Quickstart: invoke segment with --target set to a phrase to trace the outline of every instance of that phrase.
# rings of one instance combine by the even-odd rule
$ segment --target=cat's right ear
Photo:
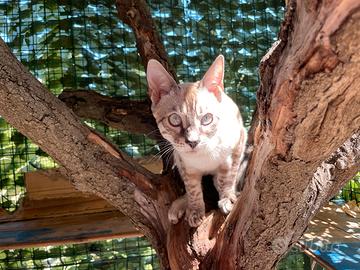
[[[156,105],[160,100],[162,96],[168,94],[170,90],[177,86],[176,82],[160,63],[154,59],[150,59],[147,65],[147,70],[146,74],[148,85],[149,91],[149,95],[152,101],[152,103]]]

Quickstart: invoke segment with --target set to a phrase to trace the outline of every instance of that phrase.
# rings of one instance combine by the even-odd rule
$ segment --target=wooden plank
[[[84,197],[92,195],[87,195],[75,189],[72,184],[59,173],[57,169],[53,169],[49,170],[40,170],[33,172],[29,172],[25,174],[25,181],[27,194],[27,198],[31,201],[36,200],[40,200],[58,198],[79,197],[77,196]],[[142,166],[154,173],[160,174],[162,170],[162,160],[154,157],[144,157],[137,160]]]
[[[335,227],[340,230],[344,231],[350,234],[354,237],[358,239],[360,239],[360,219],[354,218],[346,214],[340,207],[333,203],[329,203],[327,206],[323,207],[320,211],[316,216],[317,219],[321,220],[327,224],[328,224]]]
[[[300,246],[304,249],[305,252],[312,255],[314,259],[318,261],[329,269],[360,269],[360,243],[359,239],[360,227],[360,220],[347,215],[337,206],[335,204],[329,203],[329,205],[323,207],[317,215],[312,220],[308,228],[299,242]]]
[[[70,243],[78,243],[113,238],[136,236],[141,235],[133,226],[128,218],[104,200],[91,194],[86,194],[79,191],[74,188],[71,183],[55,170],[48,170],[25,173],[25,180],[27,193],[21,204],[20,209],[11,215],[0,209],[0,249],[9,249],[51,245],[56,245]],[[162,164],[160,160],[154,160],[152,158],[138,160],[143,166],[155,173],[160,173],[162,168]]]
[[[86,194],[76,190],[67,180],[54,170],[51,170],[46,172],[39,171],[25,174],[25,180],[28,191],[26,196],[23,200],[18,210],[13,214],[0,213],[0,222],[24,220],[37,218],[54,217],[59,217],[69,215],[76,215],[90,213],[94,213],[110,211],[119,211],[104,200],[91,194]],[[57,189],[60,187],[64,187],[59,190]]]
[[[139,164],[147,169],[153,173],[157,174],[161,174],[162,170],[163,167],[161,157],[151,156],[149,157],[144,157],[136,159]]]
[[[26,198],[23,201],[20,208],[13,214],[8,214],[5,212],[0,215],[0,222],[6,222],[23,220],[27,220],[39,218],[47,218],[55,217],[60,218],[64,216],[95,213],[110,211],[119,211],[105,201],[96,197],[79,197],[77,198],[71,198],[39,200],[31,201]]]
[[[301,240],[304,241],[316,241],[321,242],[325,244],[332,243],[341,243],[345,241],[351,242],[355,242],[359,241],[360,237],[360,220],[349,216],[341,210],[341,208],[332,203],[330,203],[323,207],[319,212],[311,221],[308,227]]]
[[[67,216],[60,218],[43,218],[31,220],[6,222],[0,223],[0,249],[12,249],[38,246],[57,245],[71,243],[80,243],[98,240],[102,240],[112,238],[120,238],[137,236],[141,235],[132,225],[129,219],[118,212],[105,212],[103,213],[87,214]]]
[[[23,200],[19,209],[14,214],[9,214],[4,211],[0,211],[0,248],[5,249],[31,247],[34,246],[55,245],[69,243],[77,243],[117,237],[128,237],[140,234],[132,225],[129,219],[111,205],[104,200],[91,194],[85,194],[76,190],[67,180],[54,170],[43,172],[39,171],[26,174],[25,178],[27,190],[27,195]]]
[[[56,170],[50,170],[42,171],[40,170],[35,172],[29,172],[25,174],[25,180],[27,196],[28,200],[39,200],[56,198],[60,198],[77,197],[77,196],[84,197],[85,194],[75,189],[71,183],[66,179]]]

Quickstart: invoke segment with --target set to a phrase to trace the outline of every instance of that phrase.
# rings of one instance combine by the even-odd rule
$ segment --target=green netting
[[[116,239],[83,244],[79,244],[60,246],[41,248],[35,248],[0,251],[0,270],[25,269],[53,269],[62,270],[79,269],[83,270],[88,269],[111,269],[115,270],[132,269],[143,269],[148,270],[159,269],[159,265],[154,251],[149,244],[144,238],[135,238],[131,239]]]
[[[336,199],[338,199],[346,201],[354,200],[359,203],[360,201],[360,172],[358,172],[355,177],[348,182],[343,188],[340,192],[338,196],[336,196]]]
[[[130,28],[119,21],[113,0],[0,0],[0,35],[18,58],[32,73],[56,95],[60,94],[63,89],[87,89],[111,96],[125,96],[136,99],[146,98],[146,83],[144,70],[136,49],[134,36]],[[260,59],[275,39],[284,12],[283,1],[250,0],[194,1],[153,1],[148,2],[171,62],[175,66],[179,79],[183,81],[198,80],[219,53],[224,54],[226,61],[225,83],[226,91],[238,104],[248,125],[255,105],[255,94],[258,84],[257,68]],[[0,265],[4,269],[157,269],[157,263],[153,252],[146,241],[142,239],[104,241],[88,244],[6,251],[0,252]],[[15,210],[24,192],[24,172],[46,168],[52,168],[57,165],[40,149],[21,134],[11,127],[0,117],[0,173],[1,207],[9,211]],[[85,122],[108,136],[124,151],[133,156],[151,155],[157,152],[154,142],[143,136],[118,131],[95,122]],[[344,197],[359,197],[359,182],[354,180],[349,186],[348,192],[343,191]],[[281,269],[289,269],[284,261]],[[131,252],[127,247],[132,246]]]
[[[89,269],[126,270],[124,269],[139,270],[137,269],[151,270],[160,269],[159,263],[155,253],[147,241],[143,238],[135,238],[131,239],[116,239],[91,243],[41,248],[37,248],[0,251],[0,270],[30,269],[46,269],[69,270],[77,269],[82,270]],[[311,270],[312,261],[309,257],[302,253],[297,248],[293,248],[289,252],[286,258],[280,261],[277,270]],[[324,269],[317,265],[316,270],[322,270]]]
[[[319,265],[316,261],[314,261],[309,257],[300,251],[298,248],[294,247],[288,253],[286,257],[279,262],[277,269],[280,270],[325,270],[324,268]]]

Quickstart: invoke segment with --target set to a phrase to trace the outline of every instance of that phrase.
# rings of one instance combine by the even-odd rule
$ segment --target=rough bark
[[[116,98],[104,96],[94,91],[82,90],[66,90],[59,95],[59,99],[65,103],[68,107],[72,109],[75,114],[81,118],[85,119],[96,120],[109,126],[116,129],[139,134],[145,134],[154,139],[159,139],[159,133],[157,132],[157,126],[150,109],[148,101],[132,100],[125,98]]]
[[[280,35],[280,39],[264,59],[261,68],[261,86],[258,92],[258,118],[253,129],[254,152],[249,165],[247,182],[234,210],[226,221],[214,247],[202,265],[202,269],[273,269],[281,257],[299,238],[316,211],[332,196],[359,170],[360,162],[359,128],[360,124],[359,67],[359,59],[360,17],[358,1],[296,1],[291,1]],[[227,260],[218,260],[225,256]]]
[[[151,241],[158,253],[163,269],[273,269],[278,261],[301,235],[313,215],[360,167],[360,96],[358,92],[360,85],[360,2],[355,0],[311,1],[290,1],[280,35],[280,39],[263,60],[260,68],[261,84],[258,93],[258,106],[250,137],[254,148],[247,172],[246,184],[234,209],[226,219],[217,211],[208,211],[206,219],[199,228],[190,229],[184,220],[172,227],[167,220],[167,212],[169,205],[181,191],[168,176],[155,176],[142,168],[122,154],[103,138],[82,124],[70,109],[52,95],[33,77],[28,73],[9,51],[4,43],[0,41],[0,115],[41,147],[62,165],[63,171],[80,190],[94,193],[104,198],[129,216]],[[153,36],[155,26],[142,22],[150,16],[148,10],[138,8],[146,5],[143,1],[117,1],[119,16],[124,19],[133,27],[144,64],[155,55],[161,55],[158,51],[159,39]],[[121,9],[124,2],[130,9]]]
[[[61,172],[81,191],[93,193],[105,199],[131,218],[132,222],[150,239],[160,255],[164,257],[163,264],[166,265],[166,251],[163,244],[167,229],[169,225],[164,210],[176,196],[165,175],[161,178],[151,173],[126,156],[99,134],[82,124],[79,118],[62,102],[52,94],[34,77],[30,74],[9,50],[4,42],[0,39],[0,115],[14,127],[38,145],[61,165]],[[145,204],[146,210],[142,209]]]

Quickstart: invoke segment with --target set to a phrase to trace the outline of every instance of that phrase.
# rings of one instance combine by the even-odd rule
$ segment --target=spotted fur
[[[206,174],[214,174],[214,184],[219,193],[218,205],[223,214],[228,214],[231,210],[236,199],[236,181],[239,177],[238,172],[245,148],[246,132],[237,105],[225,94],[223,85],[224,67],[224,57],[219,55],[204,76],[200,82],[177,84],[157,60],[150,60],[147,69],[147,79],[149,87],[149,92],[152,102],[152,110],[162,136],[171,143],[174,150],[174,161],[185,184],[186,194],[173,202],[168,214],[169,220],[175,225],[184,214],[190,226],[195,227],[199,225],[205,216],[205,208],[201,184],[202,176]]]

